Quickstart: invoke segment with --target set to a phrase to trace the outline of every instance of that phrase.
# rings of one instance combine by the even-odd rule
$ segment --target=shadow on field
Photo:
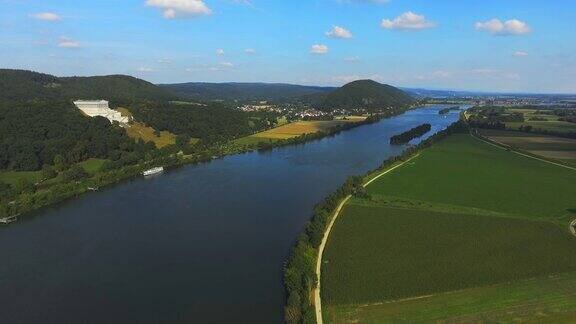
[[[576,214],[576,208],[570,208],[565,210],[567,210],[567,211],[571,213]]]

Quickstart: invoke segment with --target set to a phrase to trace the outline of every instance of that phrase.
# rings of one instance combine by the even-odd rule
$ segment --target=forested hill
[[[215,103],[200,105],[175,102],[179,97],[151,83],[131,77],[118,75],[97,77],[67,77],[61,78],[36,72],[16,70],[0,70],[0,173],[6,170],[23,171],[33,171],[56,164],[55,160],[68,166],[93,158],[106,159],[119,166],[133,164],[148,156],[157,154],[152,143],[143,143],[129,138],[124,128],[111,123],[103,117],[87,118],[71,103],[75,99],[104,99],[110,101],[112,109],[121,106],[127,108],[138,121],[159,131],[168,131],[176,135],[176,142],[181,143],[164,149],[165,154],[183,149],[190,151],[211,146],[239,137],[246,136],[273,125],[277,122],[277,117],[272,113],[259,112],[247,113],[234,109],[234,105]],[[194,145],[190,144],[190,138],[195,138]]]
[[[412,104],[415,100],[405,92],[397,88],[388,85],[382,84],[372,80],[359,80],[347,84],[329,94],[319,107],[321,110],[330,111],[336,109],[364,109],[370,111],[385,109],[389,107],[400,107]]]
[[[190,99],[204,101],[215,101],[219,100],[226,101],[271,101],[271,102],[300,100],[307,101],[312,101],[316,100],[317,96],[325,96],[336,88],[328,87],[307,86],[273,83],[268,84],[266,83],[182,83],[180,84],[168,84],[160,85],[160,87],[171,91],[175,94]]]
[[[4,170],[29,171],[38,170],[44,166],[54,165],[57,159],[61,165],[73,165],[91,158],[107,159],[120,163],[131,163],[140,159],[145,152],[153,149],[153,145],[138,143],[127,136],[125,130],[101,117],[87,118],[72,103],[72,99],[106,99],[116,103],[129,103],[137,99],[167,99],[173,96],[147,82],[126,76],[58,78],[54,76],[29,71],[13,70],[0,70],[0,173]]]
[[[33,100],[52,101],[69,101],[77,99],[107,99],[115,105],[147,100],[154,101],[160,101],[175,100],[177,96],[149,82],[129,76],[118,75],[87,77],[65,77],[61,78],[46,74],[29,71],[0,69],[0,101],[20,102]]]

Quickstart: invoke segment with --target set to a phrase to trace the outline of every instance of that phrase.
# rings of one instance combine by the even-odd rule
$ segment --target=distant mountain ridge
[[[385,109],[391,107],[400,107],[409,105],[415,102],[414,98],[405,92],[390,85],[382,84],[372,80],[358,80],[349,83],[341,87],[330,93],[320,105],[319,108],[326,111],[337,109],[343,109],[347,110],[356,109],[364,109],[370,111]]]
[[[59,77],[31,71],[19,70],[0,69],[0,100],[6,101],[37,100],[62,101],[69,101],[77,99],[105,99],[117,104],[122,104],[130,102],[145,100],[159,101],[176,100],[177,96],[149,82],[129,76],[119,75],[84,77]]]
[[[164,84],[158,85],[162,88],[170,91],[176,95],[189,99],[205,101],[214,101],[218,100],[227,101],[288,101],[295,100],[314,101],[316,96],[321,96],[326,95],[337,88],[331,87],[308,86],[279,83],[236,83],[232,82],[226,83],[217,83],[191,82],[190,83],[168,84]]]

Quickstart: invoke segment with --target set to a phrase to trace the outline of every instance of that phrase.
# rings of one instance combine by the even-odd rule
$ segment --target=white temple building
[[[131,119],[128,117],[124,117],[120,112],[113,110],[109,108],[109,102],[104,100],[94,101],[77,100],[73,102],[77,107],[79,109],[87,115],[91,117],[101,116],[107,118],[111,122],[116,121],[120,123],[128,123]]]

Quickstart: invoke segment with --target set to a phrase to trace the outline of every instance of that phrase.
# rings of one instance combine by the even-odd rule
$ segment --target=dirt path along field
[[[321,298],[320,294],[321,288],[321,272],[322,256],[329,236],[332,228],[342,209],[352,196],[350,195],[345,198],[338,206],[325,232],[321,243],[319,247],[316,265],[316,269],[317,279],[318,284],[314,292],[314,301],[316,316],[317,324],[323,324],[321,304]],[[379,174],[365,183],[362,187],[367,187],[371,183],[383,176],[402,166],[408,162],[418,157],[419,155],[418,153],[407,160],[384,171]]]

